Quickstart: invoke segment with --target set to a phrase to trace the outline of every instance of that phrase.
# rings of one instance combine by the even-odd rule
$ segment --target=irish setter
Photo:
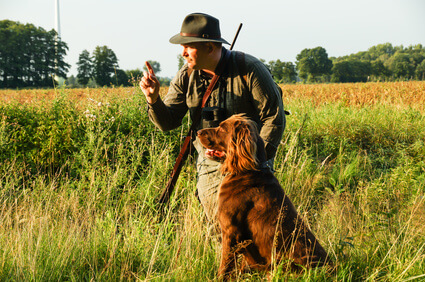
[[[294,206],[270,169],[260,166],[266,161],[263,139],[259,136],[255,123],[241,115],[234,115],[221,123],[217,128],[201,129],[197,134],[200,141],[206,149],[206,155],[213,158],[223,160],[222,173],[226,175],[219,188],[217,216],[222,234],[222,252],[219,276],[226,278],[234,270],[238,254],[242,254],[245,261],[251,269],[264,270],[269,270],[273,261],[277,263],[282,259],[287,258],[290,269],[300,269],[300,266],[307,267],[314,267],[324,265],[328,260],[328,255],[298,214]]]

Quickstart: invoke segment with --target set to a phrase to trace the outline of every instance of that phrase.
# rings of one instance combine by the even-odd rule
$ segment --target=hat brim
[[[230,45],[225,39],[221,38],[217,39],[203,38],[196,37],[182,36],[180,33],[175,35],[169,39],[169,42],[173,44],[185,44],[199,42],[215,42],[222,43]]]

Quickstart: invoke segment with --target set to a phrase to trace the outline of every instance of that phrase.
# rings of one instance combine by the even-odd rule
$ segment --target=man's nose
[[[185,47],[183,47],[182,54],[180,54],[184,57],[186,57],[188,55]]]

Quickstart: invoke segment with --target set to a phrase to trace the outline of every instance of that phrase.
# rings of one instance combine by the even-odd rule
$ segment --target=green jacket
[[[261,61],[250,55],[237,52],[232,52],[226,67],[214,88],[205,107],[217,106],[225,109],[227,118],[234,114],[243,113],[257,123],[260,135],[264,139],[267,159],[274,158],[285,127],[285,117],[281,94],[268,69]],[[200,105],[204,94],[209,84],[210,78],[200,70],[189,70],[185,64],[171,82],[167,95],[163,99],[158,99],[154,104],[148,105],[148,113],[151,120],[157,127],[164,131],[170,130],[180,126],[183,118],[189,109],[191,118],[193,118],[195,109]]]

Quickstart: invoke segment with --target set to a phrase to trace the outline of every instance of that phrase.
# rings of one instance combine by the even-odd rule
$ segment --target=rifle
[[[238,28],[237,32],[229,49],[226,53],[223,59],[222,67],[213,77],[203,97],[201,105],[198,108],[194,116],[193,121],[188,133],[185,138],[179,154],[177,158],[174,166],[169,180],[166,187],[158,201],[161,205],[167,203],[175,186],[183,165],[189,155],[192,143],[192,139],[196,137],[196,129],[200,123],[202,110],[204,107],[211,93],[223,70],[232,50],[242,26],[242,22]]]

